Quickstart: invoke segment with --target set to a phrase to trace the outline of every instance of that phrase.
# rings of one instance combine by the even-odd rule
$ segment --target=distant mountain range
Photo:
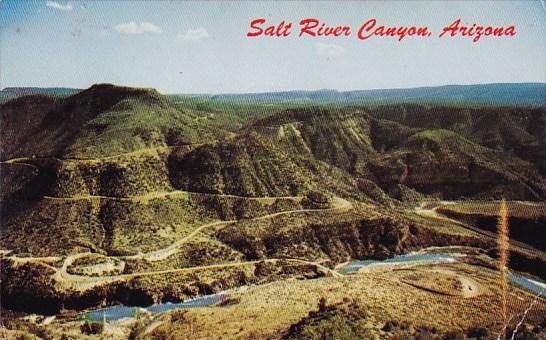
[[[327,104],[343,103],[350,104],[375,103],[379,104],[388,103],[404,103],[459,104],[505,105],[509,106],[544,105],[546,101],[546,83],[500,83],[496,84],[458,85],[450,85],[434,87],[425,87],[402,89],[388,89],[345,91],[340,91],[327,89],[312,91],[296,91],[238,94],[202,95],[215,101],[286,102],[305,102]]]
[[[379,104],[402,103],[421,103],[456,105],[466,104],[475,105],[530,106],[539,106],[546,105],[546,83],[497,83],[495,84],[455,85],[401,89],[388,89],[341,91],[329,89],[315,90],[302,90],[275,92],[230,94],[197,94],[192,97],[215,102],[289,103],[338,104]],[[11,99],[27,95],[39,94],[57,97],[64,97],[78,93],[81,89],[57,87],[51,88],[29,87],[9,87],[0,91],[0,102],[5,102]]]

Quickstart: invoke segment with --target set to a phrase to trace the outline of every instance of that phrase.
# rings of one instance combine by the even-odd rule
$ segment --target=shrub
[[[104,330],[104,324],[102,323],[95,323],[87,322],[82,325],[80,329],[81,329],[82,333],[90,335],[95,334],[101,334]]]

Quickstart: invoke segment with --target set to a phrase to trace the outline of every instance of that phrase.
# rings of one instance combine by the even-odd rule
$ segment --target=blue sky
[[[100,82],[156,88],[165,93],[230,93],[329,88],[341,90],[409,87],[500,82],[546,82],[545,10],[541,1],[380,1],[332,3],[326,2],[209,2],[147,1],[0,0],[0,87],[17,86],[58,86],[84,88]],[[331,25],[350,25],[354,31],[367,19],[376,18],[380,24],[428,26],[434,34],[429,39],[407,38],[400,43],[393,39],[376,38],[360,42],[355,35],[345,38],[298,38],[296,34],[286,38],[246,38],[250,21],[261,16],[273,24],[285,19],[296,24],[303,18],[314,17]],[[437,39],[436,34],[458,17],[468,24],[516,26],[517,34],[512,38],[494,38],[482,37],[478,43],[463,37]]]

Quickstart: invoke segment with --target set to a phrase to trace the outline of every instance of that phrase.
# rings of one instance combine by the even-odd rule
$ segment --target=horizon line
[[[530,81],[525,82],[497,82],[475,83],[462,84],[458,83],[453,83],[438,85],[428,85],[409,87],[392,87],[361,89],[340,90],[335,88],[300,89],[292,89],[267,91],[249,92],[172,92],[160,92],[156,87],[140,86],[134,86],[116,83],[98,82],[84,88],[64,86],[7,86],[3,88],[0,91],[4,91],[7,89],[28,89],[32,88],[43,89],[67,89],[83,91],[97,85],[111,85],[121,87],[125,87],[143,89],[153,89],[164,95],[242,95],[265,94],[304,92],[309,92],[330,91],[342,93],[369,91],[404,90],[426,89],[430,88],[453,87],[478,86],[497,85],[541,85],[546,86],[546,82]]]

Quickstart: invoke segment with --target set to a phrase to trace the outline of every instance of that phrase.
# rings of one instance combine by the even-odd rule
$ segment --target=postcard
[[[515,340],[546,339],[546,16],[544,0],[508,1],[282,1],[0,0],[0,338],[12,339],[374,339]]]

